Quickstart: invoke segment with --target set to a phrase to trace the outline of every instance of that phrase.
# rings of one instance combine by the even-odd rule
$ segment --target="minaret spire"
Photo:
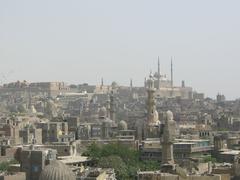
[[[101,80],[101,86],[104,86],[104,82],[102,77]]]
[[[160,64],[159,55],[158,58],[158,85],[157,89],[160,90],[160,75],[161,77],[160,70]]]
[[[133,81],[134,80],[130,79],[130,87],[131,91],[133,87]]]
[[[112,89],[110,96],[110,119],[114,121],[116,120],[116,108],[115,99],[114,92]]]
[[[172,56],[171,59],[171,86],[173,89],[173,65]]]

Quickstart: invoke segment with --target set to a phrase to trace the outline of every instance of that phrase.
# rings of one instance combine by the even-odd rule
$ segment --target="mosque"
[[[158,71],[152,75],[154,80],[154,87],[156,88],[156,92],[155,93],[157,98],[171,98],[180,97],[183,99],[192,99],[193,94],[193,90],[192,87],[189,87],[185,86],[185,81],[182,81],[182,82],[181,86],[174,86],[173,75],[173,63],[171,59],[171,76],[170,80],[168,79],[166,74],[161,74],[160,63],[159,57],[158,59]],[[146,89],[148,85],[147,78],[145,78],[144,86]]]

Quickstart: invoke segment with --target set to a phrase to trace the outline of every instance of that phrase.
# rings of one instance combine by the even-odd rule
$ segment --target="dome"
[[[76,178],[74,174],[68,166],[67,166],[63,163],[59,161],[53,161],[43,169],[40,175],[40,176],[39,180],[76,180]]]
[[[169,109],[167,112],[167,119],[168,121],[173,120],[173,114]]]
[[[149,78],[147,81],[147,84],[148,88],[154,88],[154,77],[152,73],[150,73]]]
[[[121,130],[127,130],[128,128],[128,127],[127,123],[123,120],[121,120],[118,125],[118,129]]]
[[[107,111],[106,107],[101,107],[99,111],[99,117],[106,117],[107,115]]]
[[[31,109],[31,113],[36,114],[37,112],[34,106],[32,104]]]
[[[114,121],[108,118],[106,118],[102,121],[102,125],[105,126],[111,127],[114,126]]]

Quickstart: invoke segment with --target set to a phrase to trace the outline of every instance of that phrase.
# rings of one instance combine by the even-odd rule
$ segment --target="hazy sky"
[[[157,56],[160,56],[162,72],[170,75],[170,59],[172,55],[174,62],[174,85],[180,85],[182,80],[186,80],[186,85],[192,86],[196,90],[206,93],[209,97],[214,97],[219,92],[225,94],[228,99],[240,97],[240,0],[234,0],[131,0],[54,0],[41,0],[37,1],[29,0],[0,0],[0,80],[4,80],[2,73],[6,75],[8,81],[24,80],[31,81],[65,81],[71,83],[80,83],[87,82],[91,84],[99,84],[102,76],[106,84],[115,81],[122,85],[128,85],[131,77],[135,86],[143,85],[144,77],[148,75],[150,70],[157,70]]]

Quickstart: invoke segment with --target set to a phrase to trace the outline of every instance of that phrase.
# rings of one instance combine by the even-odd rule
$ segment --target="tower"
[[[132,90],[133,86],[133,82],[131,78],[130,80],[130,90]]]
[[[172,57],[171,60],[171,86],[173,89],[173,66]]]
[[[157,118],[156,116],[156,108],[155,93],[156,89],[154,87],[154,78],[151,72],[149,78],[147,81],[147,95],[148,93],[147,102],[147,124],[151,124],[155,123],[156,119],[156,117],[158,120],[158,116]]]
[[[160,90],[160,76],[161,78],[160,69],[160,64],[159,55],[158,58],[158,78],[157,76],[158,80],[157,89]]]
[[[167,111],[166,115],[165,124],[163,132],[162,143],[162,159],[163,169],[166,167],[170,167],[174,165],[173,150],[173,146],[175,135],[175,129],[176,127],[175,122],[173,119],[173,114],[171,111]]]
[[[173,68],[172,57],[171,59],[171,89],[170,96],[173,97]]]
[[[116,105],[115,100],[114,93],[115,92],[111,91],[110,98],[110,119],[114,121],[116,120]]]
[[[144,88],[147,88],[147,78],[145,76],[144,81]]]
[[[102,77],[101,79],[101,87],[105,86],[104,85],[104,81]]]

